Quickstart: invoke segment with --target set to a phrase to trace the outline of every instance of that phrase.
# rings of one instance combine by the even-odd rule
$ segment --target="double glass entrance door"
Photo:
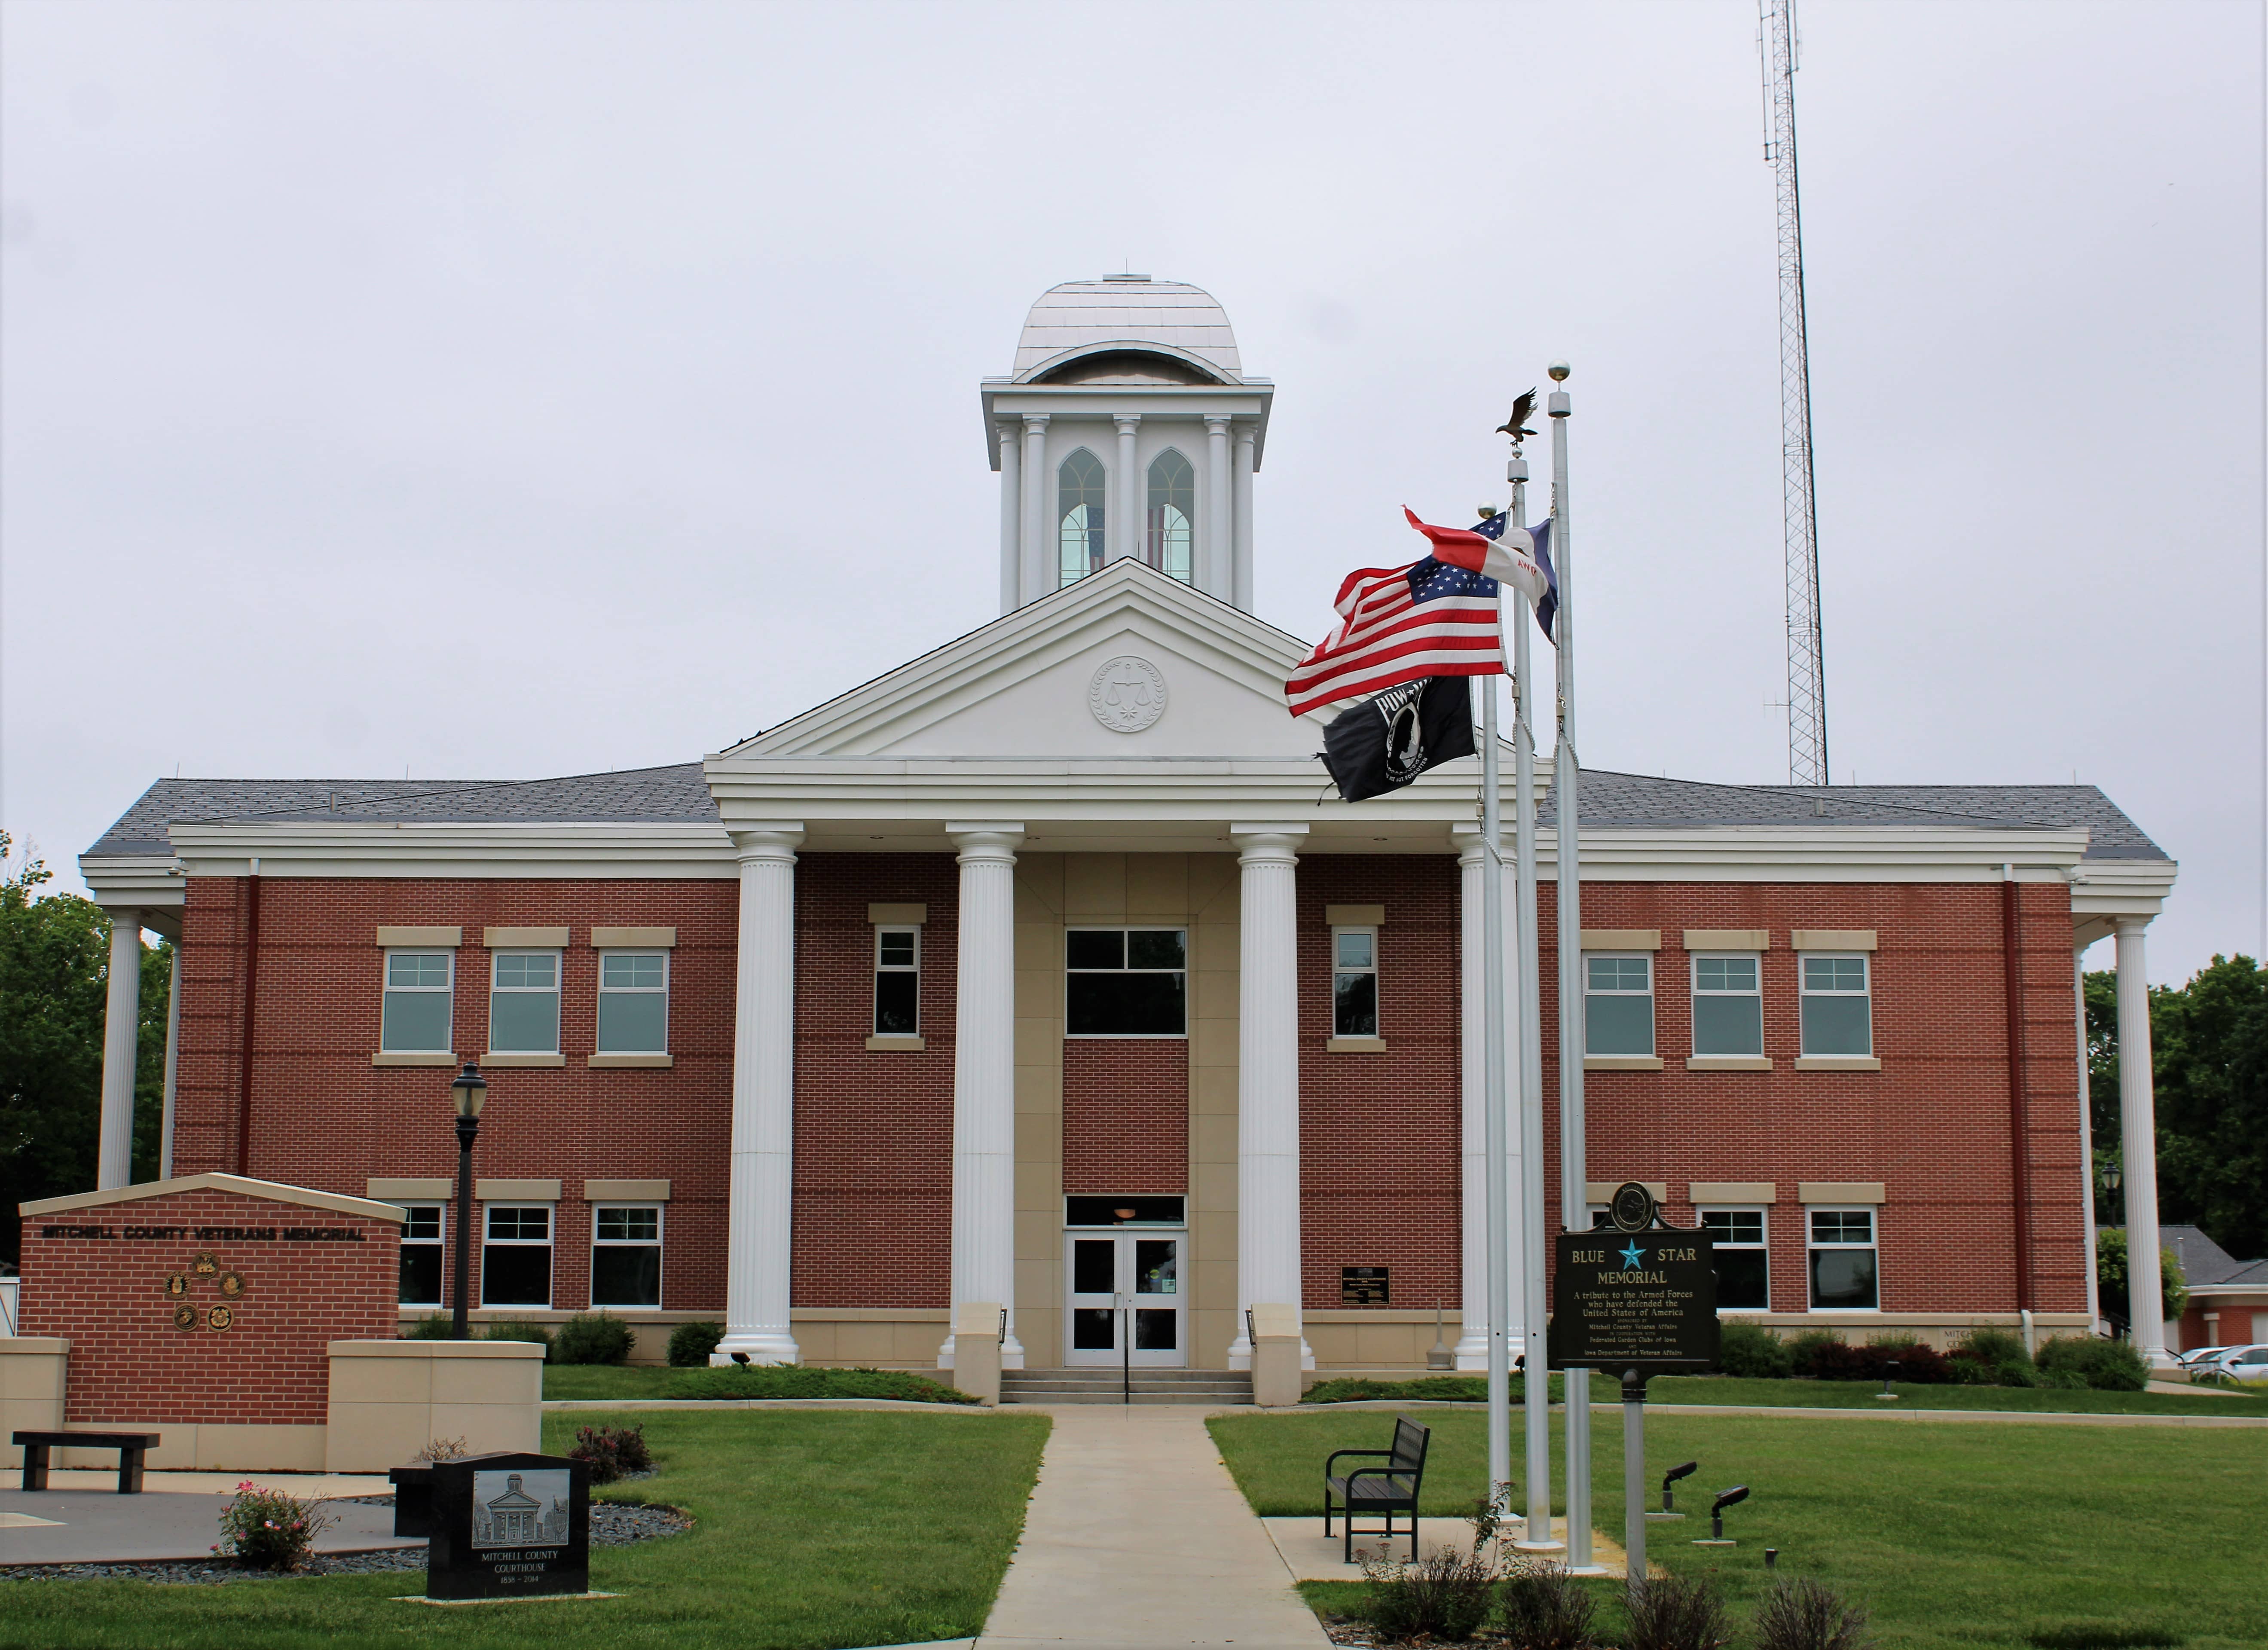
[[[1124,1361],[1141,1367],[1181,1367],[1186,1365],[1182,1281],[1185,1235],[1176,1233],[1122,1231],[1066,1234],[1069,1336],[1067,1363],[1071,1366],[1116,1366]],[[1130,1353],[1125,1344],[1130,1321]]]

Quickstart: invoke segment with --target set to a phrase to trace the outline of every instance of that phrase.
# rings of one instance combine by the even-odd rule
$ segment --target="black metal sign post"
[[[1662,1221],[1657,1202],[1643,1184],[1627,1182],[1617,1190],[1609,1206],[1610,1227],[1557,1234],[1548,1352],[1552,1369],[1621,1369],[1624,1402],[1627,1576],[1641,1580],[1646,1575],[1646,1487],[1643,1418],[1646,1381],[1653,1374],[1708,1368],[1716,1361],[1719,1339],[1711,1233],[1672,1227]]]

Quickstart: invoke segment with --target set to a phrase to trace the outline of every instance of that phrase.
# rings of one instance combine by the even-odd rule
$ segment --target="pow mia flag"
[[[1392,687],[1341,713],[1326,727],[1323,760],[1345,801],[1359,801],[1406,786],[1424,771],[1443,762],[1476,754],[1469,677],[1439,675]]]

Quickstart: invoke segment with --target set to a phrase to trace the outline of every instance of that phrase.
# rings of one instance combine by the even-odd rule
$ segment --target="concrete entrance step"
[[[1125,1401],[1123,1372],[1105,1367],[1003,1371],[1001,1398],[1002,1403],[1121,1404]],[[1250,1376],[1242,1371],[1162,1369],[1134,1370],[1130,1380],[1133,1403],[1144,1405],[1171,1404],[1217,1406],[1251,1403]]]

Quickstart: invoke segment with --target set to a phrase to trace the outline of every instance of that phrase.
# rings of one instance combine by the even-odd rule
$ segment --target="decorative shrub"
[[[453,1338],[453,1320],[450,1314],[436,1312],[415,1321],[401,1335],[401,1338],[415,1340],[446,1340]]]
[[[1624,1581],[1623,1598],[1628,1625],[1622,1642],[1623,1650],[1720,1650],[1732,1638],[1731,1627],[1721,1595],[1708,1577],[1670,1574]]]
[[[2021,1336],[1992,1327],[1972,1330],[1954,1351],[1955,1354],[1965,1353],[1996,1369],[2009,1363],[2020,1363],[2028,1368],[2033,1366],[2033,1359]]]
[[[1832,1330],[1822,1329],[1800,1332],[1787,1342],[1794,1374],[1800,1377],[1815,1376],[1817,1359],[1822,1352],[1845,1344],[1841,1335]]]
[[[2049,1384],[2028,1359],[2023,1361],[2007,1360],[2000,1363],[1994,1372],[1995,1384],[2004,1387],[2029,1389]]]
[[[1836,1342],[1820,1346],[1812,1356],[1811,1374],[1822,1380],[1879,1381],[1886,1378],[1917,1384],[1948,1384],[1957,1379],[1948,1359],[1926,1344],[1909,1342],[1900,1344],[1870,1344],[1857,1348]],[[1900,1366],[1893,1374],[1887,1366],[1895,1359]]]
[[[1971,1354],[1965,1347],[1957,1347],[1947,1355],[1947,1363],[1955,1383],[1966,1386],[1990,1386],[1999,1384],[1999,1373],[1997,1367]]]
[[[690,1369],[672,1378],[663,1396],[671,1398],[703,1399],[864,1397],[966,1404],[977,1403],[975,1397],[909,1372],[751,1365]]]
[[[1594,1650],[1594,1601],[1582,1584],[1555,1565],[1523,1558],[1510,1565],[1499,1590],[1498,1625],[1512,1650]]]
[[[629,1475],[651,1470],[653,1463],[640,1427],[585,1426],[578,1430],[576,1443],[566,1452],[569,1457],[588,1463],[590,1481],[593,1485],[609,1484]]]
[[[2078,1375],[2090,1388],[2102,1390],[2138,1391],[2144,1389],[2149,1371],[2140,1354],[2129,1343],[2078,1337],[2057,1337],[2043,1343],[2036,1363],[2043,1375],[2064,1371]]]
[[[1464,1553],[1446,1546],[1415,1561],[1383,1557],[1373,1558],[1360,1548],[1362,1570],[1370,1586],[1357,1609],[1381,1638],[1408,1641],[1425,1637],[1462,1642],[1486,1621],[1491,1610],[1497,1569],[1491,1558],[1481,1549]]]
[[[242,1481],[220,1514],[221,1540],[210,1549],[216,1555],[252,1569],[292,1573],[306,1568],[314,1539],[335,1521],[316,1499],[302,1500],[281,1491],[263,1488],[250,1481]]]
[[[723,1337],[725,1325],[713,1322],[689,1322],[678,1326],[670,1336],[667,1350],[667,1363],[674,1367],[703,1367]]]
[[[1758,1324],[1735,1319],[1722,1323],[1717,1368],[1727,1375],[1743,1378],[1772,1379],[1786,1378],[1794,1372],[1793,1354],[1788,1344]]]
[[[453,1439],[434,1438],[411,1458],[411,1464],[437,1462],[463,1459],[470,1454],[465,1437]]]
[[[526,1322],[497,1322],[482,1327],[478,1338],[497,1342],[521,1342],[539,1344],[544,1347],[546,1362],[554,1361],[554,1337],[551,1330],[541,1325]]]
[[[1780,1580],[1766,1595],[1757,1609],[1750,1629],[1756,1650],[1871,1650],[1872,1641],[1865,1636],[1867,1616],[1831,1589],[1808,1577]]]
[[[2055,1369],[2042,1373],[2035,1373],[2033,1383],[2045,1389],[2083,1390],[2088,1389],[2088,1382],[2079,1372],[2070,1369]]]
[[[624,1321],[603,1312],[574,1315],[560,1330],[556,1344],[556,1361],[567,1365],[614,1365],[624,1362],[633,1348],[635,1337],[631,1329]]]

